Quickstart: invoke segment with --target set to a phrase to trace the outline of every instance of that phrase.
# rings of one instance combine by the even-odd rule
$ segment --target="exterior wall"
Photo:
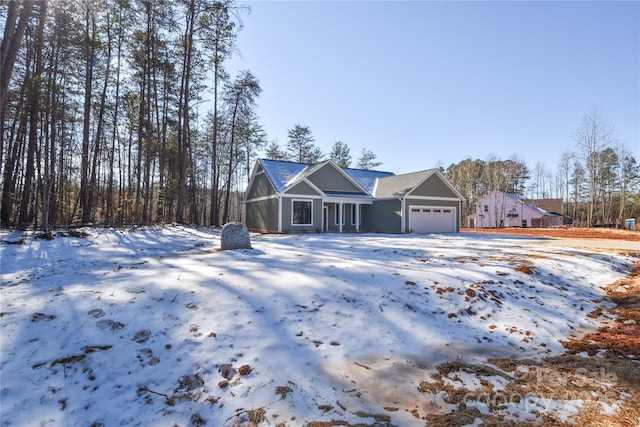
[[[476,204],[476,212],[468,217],[469,226],[474,226],[480,228],[523,227],[545,227],[562,225],[562,216],[546,216],[538,210],[532,208],[526,204],[502,193],[494,191],[481,199]]]
[[[531,220],[531,227],[542,228],[559,226],[563,226],[563,217],[559,216],[548,217],[546,216],[541,218],[535,219],[535,218]]]
[[[257,201],[252,201],[246,202],[246,224],[248,229],[256,231],[263,231],[278,232],[278,198],[270,198]]]
[[[523,227],[523,220],[528,220],[525,226],[530,226],[530,218],[523,218],[523,211],[526,207],[524,204],[520,203],[501,192],[493,192],[479,200],[476,204],[476,211],[475,215],[476,221],[476,227],[481,228],[516,227]]]
[[[362,193],[362,190],[360,189],[346,178],[332,166],[326,165],[308,176],[307,179],[319,188],[325,191],[357,192]]]
[[[255,175],[252,185],[247,194],[247,200],[263,197],[275,194],[275,191],[265,173],[261,173]]]
[[[301,182],[296,185],[287,191],[287,194],[304,195],[316,196],[318,195],[317,191],[312,188],[311,186],[304,182]]]
[[[407,197],[414,196],[448,197],[455,198],[459,197],[440,179],[440,177],[434,173],[421,184],[412,191]]]
[[[456,212],[456,228],[455,232],[460,232],[460,217],[461,205],[460,201],[456,200],[435,200],[415,199],[407,198],[404,202],[404,209],[405,215],[404,219],[405,223],[405,230],[409,232],[409,217],[408,213],[409,206],[425,206],[448,207],[454,207]],[[446,189],[450,192],[448,188]]]
[[[362,205],[361,231],[372,232],[382,232],[397,233],[401,232],[401,201],[398,199],[393,199],[389,200],[375,200],[372,205]]]
[[[282,232],[287,233],[313,233],[322,231],[322,201],[320,198],[290,197],[282,197]],[[312,201],[312,225],[292,225],[292,205],[293,200],[305,200]],[[277,207],[275,211],[277,213]]]

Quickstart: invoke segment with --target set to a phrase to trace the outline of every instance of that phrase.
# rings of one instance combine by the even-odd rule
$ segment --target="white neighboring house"
[[[481,198],[476,203],[476,209],[475,213],[467,216],[468,226],[472,228],[530,227],[541,228],[559,226],[563,225],[563,216],[558,213],[554,213],[543,210],[530,201],[526,202],[517,195],[496,190]]]

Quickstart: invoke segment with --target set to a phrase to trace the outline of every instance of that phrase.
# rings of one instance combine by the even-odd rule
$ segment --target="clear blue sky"
[[[270,141],[275,140],[283,147],[287,140],[287,130],[298,124],[308,126],[325,154],[337,139],[349,144],[354,163],[363,147],[371,149],[383,164],[378,168],[400,174],[441,165],[445,167],[469,157],[486,160],[491,155],[505,160],[516,155],[532,169],[541,160],[553,172],[562,153],[572,148],[572,133],[579,127],[583,116],[595,106],[616,129],[618,138],[640,162],[640,1],[583,1],[548,2],[495,1],[445,2],[429,1],[252,1],[238,2],[251,6],[251,13],[243,17],[244,27],[236,39],[240,52],[227,65],[232,74],[247,68],[259,79],[262,91],[257,112]]]

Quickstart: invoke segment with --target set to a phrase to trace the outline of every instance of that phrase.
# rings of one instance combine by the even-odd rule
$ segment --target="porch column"
[[[358,203],[357,203],[353,205],[353,209],[355,209],[355,229],[358,234],[360,231],[360,206],[362,206]]]
[[[343,203],[338,203],[337,205],[338,211],[339,233],[342,233],[343,231]]]

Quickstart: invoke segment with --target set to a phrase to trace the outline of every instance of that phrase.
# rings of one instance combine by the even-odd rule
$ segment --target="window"
[[[292,200],[292,225],[312,225],[312,200]]]
[[[351,207],[351,223],[352,225],[356,225],[356,210],[358,207],[358,205],[354,204],[352,204]]]
[[[488,205],[484,205],[484,212],[488,212],[489,210],[489,209]]]

